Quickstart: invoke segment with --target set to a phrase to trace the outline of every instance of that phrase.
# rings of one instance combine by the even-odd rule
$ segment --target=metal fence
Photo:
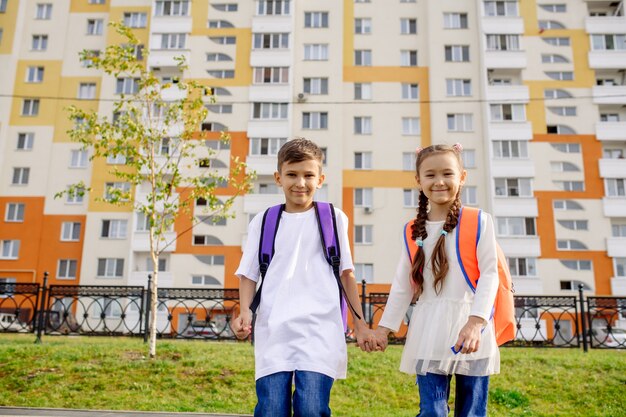
[[[44,277],[44,285],[32,284],[0,283],[0,332],[36,333],[39,341],[42,335],[61,335],[74,334],[115,336],[119,335],[147,337],[150,299],[149,291],[143,287],[113,286],[48,286]],[[584,297],[580,288],[578,296],[515,296],[517,331],[515,339],[506,345],[516,347],[586,348],[626,349],[626,297]],[[239,313],[239,291],[234,289],[160,288],[157,295],[157,335],[161,338],[170,338],[230,340],[236,339],[229,323]],[[374,328],[381,319],[389,293],[367,293],[367,286],[363,282],[361,299],[366,321]],[[407,314],[400,330],[391,336],[391,343],[403,343],[411,314]]]

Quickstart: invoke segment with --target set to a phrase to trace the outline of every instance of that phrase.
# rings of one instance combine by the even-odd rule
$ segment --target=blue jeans
[[[487,417],[487,408],[489,376],[483,376],[481,377],[460,375],[456,374],[456,382],[454,416],[457,417]],[[420,412],[417,417],[447,417],[449,413],[448,401],[450,393],[450,387],[451,375],[443,375],[428,373],[425,375],[418,375],[417,382],[419,387],[420,401]]]
[[[330,417],[331,413],[329,405],[330,393],[334,380],[328,376],[315,372],[297,370],[290,372],[279,372],[260,378],[256,382],[256,390],[258,402],[255,408],[254,417],[291,417],[293,404],[293,417]],[[292,382],[296,384],[292,395]]]

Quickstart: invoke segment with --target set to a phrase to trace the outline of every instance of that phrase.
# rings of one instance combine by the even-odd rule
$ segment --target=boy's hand
[[[453,352],[459,352],[464,354],[476,352],[480,348],[481,332],[487,323],[484,319],[476,316],[470,316],[467,322],[461,330],[458,337],[457,341],[453,347]]]
[[[252,328],[251,326],[252,322],[252,312],[248,309],[249,310],[241,311],[239,316],[232,322],[232,328],[237,338],[241,340],[245,339],[251,334]]]
[[[357,344],[361,350],[367,352],[371,352],[375,351],[382,350],[377,344],[375,335],[373,330],[369,329],[364,323],[360,323],[355,326],[355,335],[357,340]]]
[[[388,343],[388,335],[390,332],[390,330],[384,327],[379,326],[373,331],[375,339],[376,345],[377,345],[376,350],[385,351],[387,347]]]

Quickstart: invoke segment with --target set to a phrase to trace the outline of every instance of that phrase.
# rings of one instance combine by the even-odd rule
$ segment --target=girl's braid
[[[434,281],[434,288],[437,294],[440,292],[449,268],[445,246],[445,235],[442,233],[437,242],[434,249],[432,258]],[[461,206],[460,193],[460,189],[450,207],[450,209],[443,227],[443,231],[449,234],[457,226],[459,214]]]
[[[428,236],[425,225],[427,219],[428,199],[424,192],[420,190],[417,214],[412,226],[412,240],[421,239],[423,242]],[[415,291],[418,295],[422,293],[424,279],[423,274],[423,270],[425,263],[425,255],[421,247],[417,252],[413,262],[411,271],[412,283]]]

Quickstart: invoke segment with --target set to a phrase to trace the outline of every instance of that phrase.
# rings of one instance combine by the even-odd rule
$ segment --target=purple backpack
[[[345,296],[345,290],[341,282],[339,267],[341,257],[334,209],[331,203],[321,202],[313,202],[318,224],[321,242],[325,258],[331,266],[339,287],[339,300],[341,307],[344,330],[347,331],[347,307],[349,306],[357,318],[361,319]],[[278,229],[282,212],[285,208],[284,204],[269,207],[264,213],[261,230],[258,255],[261,283],[250,306],[251,311],[255,314],[260,303],[260,299],[265,276],[275,251],[275,239]]]

